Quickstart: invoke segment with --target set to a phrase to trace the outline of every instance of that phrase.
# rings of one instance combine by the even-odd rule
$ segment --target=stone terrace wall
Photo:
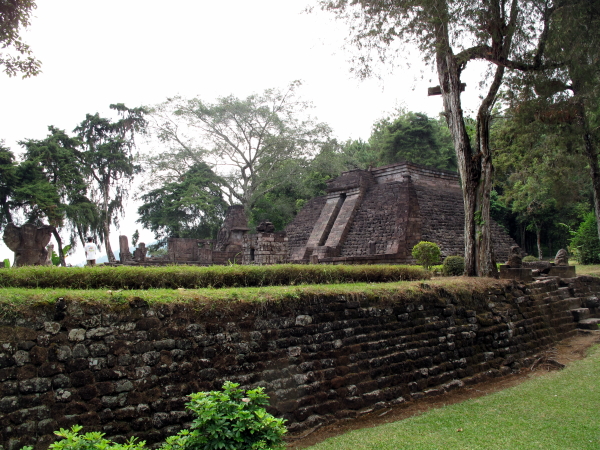
[[[585,298],[600,294],[600,280],[588,277],[565,280],[552,279],[527,285],[498,281],[488,293],[456,295],[423,285],[423,293],[407,298],[376,298],[337,296],[313,296],[276,304],[160,305],[150,308],[141,300],[111,308],[59,300],[55,305],[30,310],[22,317],[3,318],[0,324],[0,440],[5,450],[15,450],[28,443],[45,449],[54,438],[52,431],[80,423],[85,431],[100,430],[116,441],[132,435],[156,444],[192,419],[185,409],[186,395],[193,391],[219,389],[225,379],[239,382],[246,387],[264,386],[271,398],[271,412],[288,420],[290,431],[299,431],[344,417],[352,417],[368,410],[432,395],[518,370],[533,353],[576,332],[570,311],[574,297]]]

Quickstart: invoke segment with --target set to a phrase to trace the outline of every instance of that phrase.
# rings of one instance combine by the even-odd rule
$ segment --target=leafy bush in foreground
[[[579,227],[575,233],[574,231],[570,244],[577,259],[580,264],[596,264],[600,263],[600,242],[598,234],[596,218],[594,212],[590,212],[585,215],[584,220]]]
[[[266,412],[265,407],[268,403],[268,397],[261,388],[245,391],[239,389],[239,384],[226,381],[223,386],[223,391],[199,392],[191,395],[191,400],[186,406],[197,416],[192,423],[191,428],[180,431],[177,435],[168,437],[160,450],[284,450],[283,435],[287,432],[283,419],[278,419]],[[80,435],[81,426],[75,425],[69,430],[62,429],[54,433],[63,439],[50,445],[50,450],[146,450],[145,441],[136,442],[135,437],[123,444],[114,443],[104,438],[104,433],[90,432]],[[33,450],[29,445],[21,450]]]
[[[105,266],[89,268],[74,268],[34,266],[0,270],[0,287],[90,289],[175,289],[180,288],[193,289],[197,288],[256,287],[307,284],[330,284],[364,282],[390,282],[429,279],[431,275],[419,267],[396,265],[299,265],[287,264],[268,266],[215,266],[205,267],[183,266],[149,267],[134,267],[130,266],[116,267]]]

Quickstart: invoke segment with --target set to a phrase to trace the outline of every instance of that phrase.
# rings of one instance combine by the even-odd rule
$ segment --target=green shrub
[[[245,391],[238,389],[239,384],[226,381],[223,386],[223,391],[199,392],[190,395],[191,400],[186,406],[196,415],[190,429],[181,430],[177,435],[168,437],[160,450],[284,450],[283,435],[287,432],[283,419],[278,419],[266,412],[265,407],[268,403],[268,397],[261,388]],[[146,450],[145,441],[136,442],[136,438],[132,438],[124,444],[118,444],[103,438],[105,433],[91,432],[80,435],[81,426],[75,425],[69,430],[62,429],[54,433],[63,439],[50,445],[50,450]],[[31,446],[25,446],[21,450],[32,450]]]
[[[10,268],[10,263],[9,259],[4,259],[3,262],[4,268]]]
[[[465,266],[464,257],[460,256],[449,256],[444,259],[443,264],[443,271],[444,275],[449,276],[459,276],[463,275]]]
[[[523,263],[524,262],[534,262],[539,261],[539,258],[533,255],[529,255],[522,258]]]
[[[286,431],[283,419],[278,419],[266,412],[264,406],[268,405],[268,398],[261,388],[245,391],[238,389],[239,383],[225,382],[223,386],[223,391],[199,392],[191,395],[191,400],[187,405],[188,409],[192,410],[196,416],[192,423],[190,430],[183,430],[174,436],[167,439],[161,450],[178,450],[182,449],[205,450],[221,449],[234,450],[283,450],[285,446],[282,438]]]
[[[435,243],[430,242],[426,241],[422,241],[413,247],[412,251],[412,255],[414,259],[428,271],[429,267],[439,262],[441,256],[441,252],[439,246]]]
[[[576,232],[574,232],[571,240],[570,245],[576,258],[580,264],[596,264],[600,263],[600,241],[598,235],[597,223],[594,212],[590,212],[585,215],[584,220],[580,225]]]
[[[306,284],[330,284],[367,282],[371,283],[422,280],[431,277],[422,269],[414,266],[402,265],[310,265],[286,264],[269,266],[243,266],[239,265],[202,267],[186,266],[140,267],[131,266],[111,267],[107,266],[89,267],[80,267],[28,266],[0,272],[0,288],[16,287],[20,288],[121,289],[178,289],[280,286]]]
[[[124,444],[120,444],[104,439],[104,433],[98,432],[91,432],[81,435],[79,433],[83,426],[75,425],[69,430],[61,429],[53,433],[64,439],[50,445],[48,449],[55,450],[146,450],[145,441],[136,442],[136,438],[133,437]],[[33,450],[32,446],[25,446],[21,450]]]

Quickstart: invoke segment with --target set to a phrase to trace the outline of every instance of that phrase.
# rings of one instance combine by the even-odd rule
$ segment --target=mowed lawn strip
[[[484,397],[430,411],[422,415],[405,420],[372,428],[357,430],[325,441],[308,449],[315,450],[359,450],[363,449],[392,450],[528,450],[536,449],[554,450],[596,450],[600,448],[600,346],[594,346],[587,358],[573,363],[563,370],[532,379],[518,386]]]
[[[473,291],[485,292],[489,289],[505,283],[492,279],[456,277],[421,281],[404,281],[385,283],[344,283],[288,286],[242,287],[235,288],[171,289],[118,290],[108,289],[66,289],[4,288],[0,289],[0,307],[4,309],[19,309],[36,305],[52,304],[60,298],[70,301],[77,301],[110,305],[123,305],[132,300],[143,299],[151,305],[170,302],[179,303],[240,302],[280,302],[288,300],[297,300],[322,296],[343,296],[357,300],[382,299],[394,302],[401,298],[406,301],[412,298],[422,301],[424,294],[430,299],[441,289],[445,294],[453,293],[459,296],[469,297]]]

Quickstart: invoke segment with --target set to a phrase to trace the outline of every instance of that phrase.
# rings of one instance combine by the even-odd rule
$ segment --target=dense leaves
[[[214,238],[222,222],[227,206],[222,196],[221,185],[221,180],[210,168],[207,164],[201,162],[195,164],[176,181],[170,182],[156,189],[150,191],[140,196],[143,203],[138,209],[139,218],[138,222],[147,228],[153,231],[159,244],[164,244],[168,237],[185,238]]]
[[[41,63],[32,56],[32,52],[28,45],[21,40],[20,34],[23,29],[30,25],[30,20],[36,5],[35,0],[0,0],[0,65],[8,76],[14,76],[19,73],[22,73],[23,77],[36,76],[40,71]]]

